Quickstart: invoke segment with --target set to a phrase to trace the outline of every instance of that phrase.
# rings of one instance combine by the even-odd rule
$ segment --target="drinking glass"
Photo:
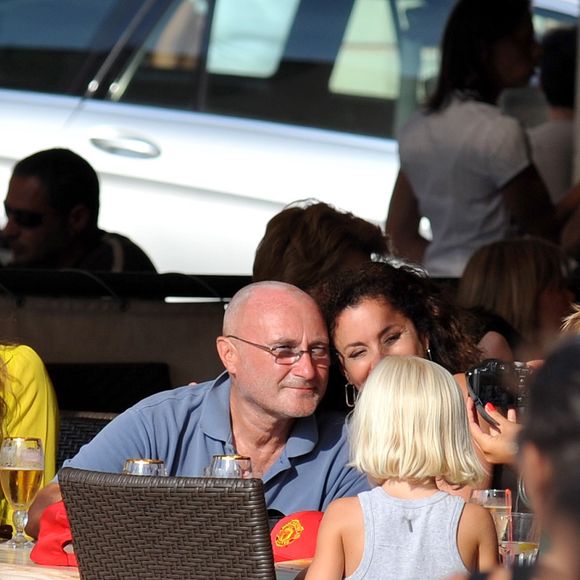
[[[145,476],[167,476],[167,472],[163,461],[158,459],[140,459],[132,458],[125,460],[123,472],[124,474]]]
[[[252,477],[252,469],[250,457],[239,455],[214,455],[208,468],[204,469],[204,474],[210,477],[227,478],[241,478],[246,479]]]
[[[505,517],[506,521],[506,526],[499,540],[499,550],[500,558],[504,566],[509,567],[514,565],[529,564],[533,564],[537,556],[539,550],[540,534],[540,528],[537,520],[534,514],[530,513],[525,513],[513,512]]]
[[[44,457],[41,439],[35,438],[10,438],[3,439],[0,449],[0,483],[5,496],[14,511],[13,516],[15,535],[4,545],[16,549],[29,548],[33,546],[32,542],[28,541],[24,533],[24,529],[28,520],[28,510],[39,490],[42,480],[44,468]]]
[[[499,489],[486,489],[484,490],[473,490],[470,501],[478,504],[489,510],[494,521],[499,542],[507,526],[507,521],[506,517],[511,513],[512,503],[511,489],[497,490]]]

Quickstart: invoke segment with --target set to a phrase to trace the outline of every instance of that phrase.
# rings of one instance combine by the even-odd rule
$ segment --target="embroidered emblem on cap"
[[[276,546],[283,547],[287,546],[300,538],[304,529],[299,519],[292,519],[292,520],[283,525],[276,536],[275,542]]]

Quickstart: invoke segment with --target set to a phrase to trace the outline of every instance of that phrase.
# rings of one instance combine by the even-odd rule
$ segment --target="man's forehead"
[[[301,341],[303,336],[307,335],[310,340],[326,340],[328,335],[322,317],[316,308],[305,305],[301,308],[296,308],[286,304],[277,303],[249,313],[254,315],[246,317],[246,323],[256,334],[269,340],[279,340],[283,339]]]
[[[45,185],[37,177],[31,176],[13,176],[10,180],[6,200],[11,207],[33,211],[42,210],[49,206],[47,193]]]
[[[326,328],[319,310],[313,299],[307,294],[295,287],[290,285],[276,282],[262,282],[245,287],[236,295],[227,309],[224,319],[224,330],[226,334],[237,334],[250,331],[255,332],[254,338],[266,336],[266,331],[276,329],[279,334],[285,329],[287,333],[300,336],[306,331],[308,335],[319,334],[326,337]]]

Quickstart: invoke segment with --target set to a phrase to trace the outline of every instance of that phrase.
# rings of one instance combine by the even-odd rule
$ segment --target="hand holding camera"
[[[497,359],[487,359],[480,364],[470,368],[466,372],[467,386],[470,396],[473,400],[480,415],[492,426],[497,428],[499,424],[486,410],[486,405],[490,403],[495,408],[506,411],[511,408],[522,409],[525,405],[528,380],[533,372],[534,367],[523,362],[508,362]]]

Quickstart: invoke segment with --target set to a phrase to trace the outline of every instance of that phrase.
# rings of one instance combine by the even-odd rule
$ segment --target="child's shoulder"
[[[356,497],[346,497],[334,500],[329,505],[324,514],[321,526],[325,529],[332,529],[334,534],[340,534],[342,538],[356,536],[363,533],[364,527],[364,517],[359,499]]]
[[[466,502],[459,523],[459,533],[468,538],[479,539],[488,535],[496,536],[495,527],[490,511],[478,504]]]
[[[343,522],[362,517],[362,509],[358,497],[345,497],[333,500],[326,509],[324,515],[324,520],[332,522]]]
[[[344,510],[350,511],[351,510],[360,510],[360,502],[357,496],[352,497],[345,497],[333,500],[329,505],[325,513],[344,513]]]
[[[472,521],[475,523],[480,523],[483,521],[490,521],[493,525],[493,520],[490,511],[482,506],[476,503],[466,502],[463,509],[462,518],[466,523]]]

